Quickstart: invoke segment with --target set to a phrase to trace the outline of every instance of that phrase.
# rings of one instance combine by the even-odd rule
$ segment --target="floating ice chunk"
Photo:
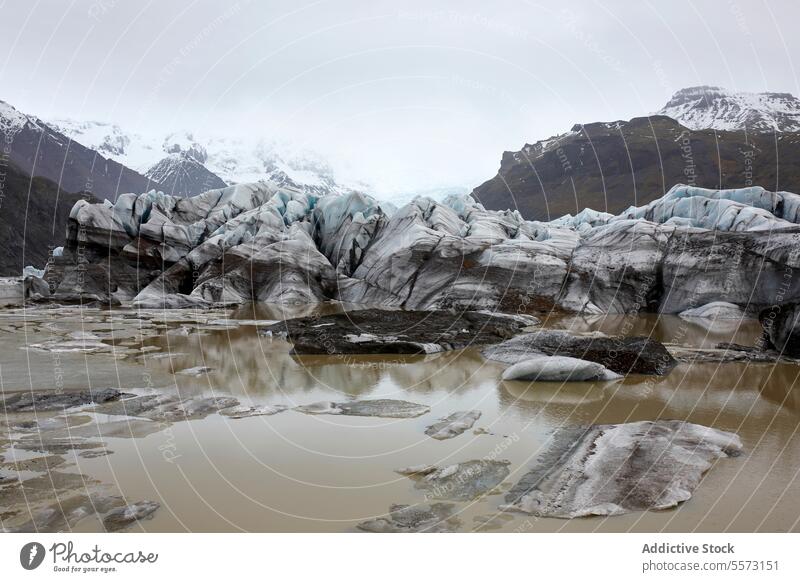
[[[384,399],[360,400],[344,402],[321,402],[296,407],[296,410],[309,414],[328,414],[358,416],[369,416],[391,418],[413,418],[427,413],[431,410],[428,406],[400,400]]]
[[[427,427],[424,433],[435,439],[442,440],[453,438],[470,429],[481,416],[481,411],[472,410],[456,412]]]
[[[407,475],[415,481],[415,488],[425,491],[426,497],[430,499],[443,499],[457,501],[470,501],[491,492],[510,474],[509,462],[504,460],[490,460],[483,459],[467,461],[442,467],[429,466],[421,467],[422,471],[410,471],[414,468],[406,468],[395,471],[401,474]]]
[[[176,375],[191,376],[199,377],[207,374],[213,371],[213,368],[206,366],[196,366],[175,372]]]
[[[103,520],[104,527],[110,532],[121,530],[129,526],[138,521],[151,517],[160,506],[159,502],[147,501],[142,501],[122,507],[114,509],[107,514]]]
[[[571,518],[595,515],[617,515],[633,511],[668,509],[689,499],[699,484],[702,476],[717,458],[738,456],[743,449],[738,435],[682,421],[644,421],[614,425],[599,425],[558,430],[549,441],[549,445],[533,466],[506,495],[506,504],[501,509],[548,517]]]
[[[623,377],[621,375],[611,371],[601,364],[567,356],[553,356],[541,355],[524,360],[505,370],[502,376],[504,380],[541,381],[557,382],[580,381],[615,380]]]
[[[239,419],[257,416],[270,416],[288,410],[290,407],[283,405],[262,405],[256,406],[239,405],[221,410],[219,414],[235,419]]]
[[[460,526],[462,522],[453,516],[455,506],[451,504],[435,503],[428,506],[420,505],[392,505],[388,515],[359,523],[357,527],[364,531],[375,533],[436,533],[455,532]]]
[[[689,309],[684,311],[679,314],[680,317],[690,319],[696,318],[713,319],[738,320],[742,319],[746,316],[743,309],[737,305],[722,301],[715,301],[696,308]]]

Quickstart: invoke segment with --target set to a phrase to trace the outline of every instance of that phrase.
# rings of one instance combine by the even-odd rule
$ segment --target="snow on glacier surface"
[[[758,186],[740,189],[714,190],[682,185],[676,185],[664,196],[644,206],[630,208],[611,220],[630,219],[642,219],[660,223],[669,223],[714,230],[735,231],[750,231],[792,227],[799,220],[800,196],[785,192],[771,193]]]
[[[678,185],[661,198],[641,207],[632,207],[617,216],[588,209],[547,222],[525,221],[517,211],[488,211],[468,195],[448,196],[442,203],[422,196],[396,210],[367,195],[359,193],[318,196],[300,189],[286,188],[263,182],[212,190],[188,199],[153,191],[138,195],[124,193],[114,205],[107,201],[98,206],[80,200],[71,211],[72,218],[127,233],[131,237],[142,236],[184,246],[187,251],[206,241],[223,249],[258,239],[274,242],[292,233],[315,239],[321,252],[333,263],[346,268],[352,258],[342,255],[353,251],[358,258],[367,246],[379,239],[387,255],[405,256],[412,245],[435,247],[443,237],[454,237],[478,248],[514,241],[516,245],[530,240],[530,253],[544,243],[551,254],[568,252],[582,238],[603,226],[604,236],[613,236],[614,228],[635,221],[643,226],[661,224],[683,227],[730,231],[754,231],[794,227],[800,220],[800,196],[785,192],[772,193],[759,187],[728,190],[714,190]],[[293,227],[302,224],[302,233]]]

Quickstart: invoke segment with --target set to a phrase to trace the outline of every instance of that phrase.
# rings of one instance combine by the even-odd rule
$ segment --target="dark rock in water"
[[[438,440],[443,440],[453,438],[461,434],[472,427],[481,415],[481,411],[472,410],[456,412],[427,427],[424,434]]]
[[[176,394],[146,394],[129,398],[121,399],[103,404],[97,408],[97,412],[108,415],[120,415],[136,417],[150,417],[150,413],[168,406],[171,406],[180,401]]]
[[[645,337],[578,336],[562,330],[540,330],[535,332],[517,336],[498,345],[485,348],[482,353],[488,359],[512,365],[538,354],[566,356],[598,363],[619,374],[667,375],[677,363],[661,342]]]
[[[454,508],[453,504],[435,503],[429,506],[421,505],[410,506],[406,505],[392,505],[387,516],[374,519],[359,523],[357,527],[364,531],[375,533],[450,533],[456,531],[462,523],[452,515]]]
[[[759,317],[765,336],[770,345],[766,347],[772,347],[783,355],[791,357],[800,357],[800,303],[790,303],[782,305],[771,307],[762,311]]]
[[[547,517],[571,518],[594,515],[617,515],[633,511],[667,509],[689,499],[699,483],[702,476],[717,458],[738,456],[743,449],[738,435],[682,421],[644,421],[617,425],[601,425],[564,429],[556,432],[547,451],[538,458],[536,464],[506,495],[506,504],[502,509]]]
[[[154,512],[160,507],[159,503],[151,501],[141,501],[127,506],[114,509],[107,514],[103,520],[104,526],[108,532],[114,532],[125,528],[140,520],[151,517]]]
[[[0,470],[4,468],[10,469],[16,472],[24,471],[45,472],[62,464],[66,461],[63,457],[56,455],[51,455],[47,456],[42,456],[25,459],[11,460],[6,462],[0,463]]]
[[[420,416],[431,411],[428,406],[400,400],[384,399],[376,399],[374,400],[366,400],[342,402],[334,402],[324,401],[308,405],[299,406],[294,409],[309,414],[326,414],[352,416],[363,416],[393,418],[412,418]]]
[[[53,391],[29,392],[14,393],[4,398],[0,404],[3,410],[8,413],[38,411],[39,412],[65,409],[93,403],[97,404],[117,400],[124,394],[115,389],[108,388],[96,390],[86,390],[60,393]]]
[[[396,472],[410,477],[416,481],[415,488],[425,491],[426,499],[441,499],[457,501],[470,501],[490,492],[504,480],[509,474],[508,461],[482,460],[469,461],[441,467],[431,465],[405,468],[396,470]]]
[[[25,440],[20,440],[15,443],[15,448],[28,451],[49,453],[57,455],[62,455],[74,450],[83,450],[96,449],[105,446],[103,442],[95,442],[82,440],[76,441],[71,439],[67,440],[47,440],[40,438],[33,438]]]
[[[286,320],[264,329],[264,333],[284,334],[294,346],[294,354],[423,354],[496,343],[512,337],[530,323],[520,319],[480,312],[418,311],[368,309],[317,317],[306,317]]]

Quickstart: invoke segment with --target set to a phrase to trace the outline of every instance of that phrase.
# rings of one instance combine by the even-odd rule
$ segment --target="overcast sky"
[[[43,118],[66,117],[116,122],[133,131],[160,131],[173,128],[290,139],[322,152],[339,165],[388,190],[454,184],[476,185],[496,173],[501,153],[569,129],[574,123],[628,118],[658,110],[678,88],[701,84],[719,85],[735,90],[800,92],[798,87],[800,3],[795,0],[717,0],[530,2],[520,0],[411,2],[374,0],[213,1],[21,0],[0,2],[0,99]]]

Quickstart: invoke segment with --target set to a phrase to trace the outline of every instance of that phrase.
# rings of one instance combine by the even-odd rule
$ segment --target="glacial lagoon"
[[[679,363],[668,376],[628,376],[617,382],[536,383],[500,380],[505,366],[484,359],[477,348],[420,356],[293,356],[289,342],[262,332],[270,322],[292,316],[335,311],[342,306],[324,305],[300,312],[253,304],[230,310],[139,312],[130,309],[42,308],[0,311],[1,386],[4,397],[30,389],[59,391],[115,389],[133,395],[176,393],[182,399],[236,399],[242,409],[261,412],[241,418],[206,409],[185,420],[103,414],[90,406],[62,411],[5,414],[0,423],[0,518],[5,529],[103,531],[98,504],[156,502],[159,506],[126,531],[200,531],[329,532],[358,531],[358,524],[386,515],[392,505],[425,506],[439,502],[397,469],[425,465],[445,466],[477,459],[507,462],[508,476],[476,500],[447,502],[450,531],[571,532],[799,531],[795,508],[800,496],[800,404],[797,363]],[[504,495],[526,473],[556,429],[660,419],[683,420],[738,434],[744,448],[740,457],[716,459],[689,500],[672,509],[566,520],[503,511]],[[671,346],[713,347],[722,341],[754,346],[762,331],[756,320],[690,321],[667,315],[587,316],[542,314],[543,327],[573,331],[649,336]],[[430,412],[405,419],[304,413],[294,408],[321,402],[345,402],[353,400],[395,399],[430,407]],[[480,411],[473,426],[450,439],[430,438],[425,428],[458,411]]]

